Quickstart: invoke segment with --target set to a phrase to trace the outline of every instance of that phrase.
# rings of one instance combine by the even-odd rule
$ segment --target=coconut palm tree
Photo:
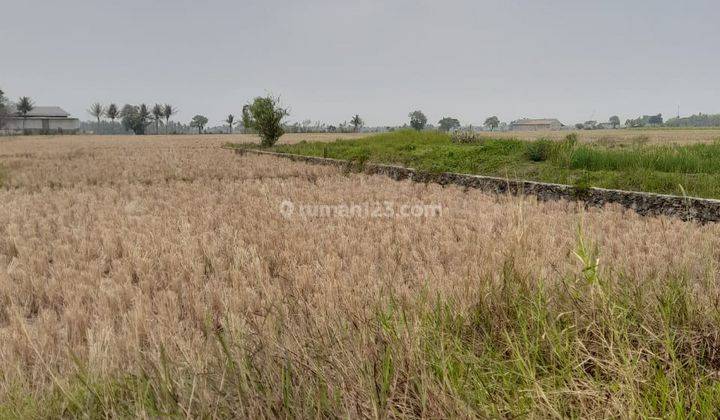
[[[118,108],[116,104],[112,103],[106,108],[105,112],[105,116],[111,120],[112,132],[114,133],[115,130],[114,125],[115,120],[119,117],[120,113]]]
[[[25,133],[25,123],[27,118],[27,114],[34,109],[34,103],[29,97],[25,96],[20,98],[19,99],[16,108],[18,112],[23,118],[23,133]]]
[[[159,104],[155,104],[152,109],[152,118],[155,124],[156,131],[156,135],[159,134],[159,125],[164,117],[164,110],[163,106]]]
[[[350,122],[353,126],[354,127],[354,131],[357,132],[359,128],[363,126],[364,124],[364,122],[358,114],[356,114],[351,120]]]
[[[104,108],[101,104],[96,102],[97,103],[92,104],[88,111],[89,114],[97,119],[97,127],[96,125],[97,132],[99,135],[100,129],[100,120],[102,116],[103,116],[105,112]]]
[[[147,105],[143,103],[139,106],[138,111],[138,121],[144,126],[146,126],[150,124],[151,120],[151,113],[149,110]]]
[[[163,115],[165,119],[166,123],[166,134],[168,134],[168,129],[170,117],[176,114],[177,114],[177,109],[174,109],[172,105],[168,104],[165,104],[163,108]]]
[[[229,124],[229,134],[232,134],[233,126],[235,119],[234,115],[230,114],[226,119],[225,122]]]

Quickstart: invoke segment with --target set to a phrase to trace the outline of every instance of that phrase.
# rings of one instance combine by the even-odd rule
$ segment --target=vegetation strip
[[[392,165],[358,162],[353,161],[243,148],[237,148],[236,154],[250,153],[280,157],[308,163],[335,166],[368,174],[381,174],[397,180],[408,179],[415,182],[436,183],[443,185],[456,185],[500,194],[509,193],[515,195],[533,195],[542,201],[551,200],[560,200],[583,201],[587,206],[601,207],[607,204],[619,204],[644,216],[668,216],[705,223],[720,221],[720,200],[598,188],[593,187],[583,188],[560,184],[508,179],[496,177],[445,172],[435,173]]]

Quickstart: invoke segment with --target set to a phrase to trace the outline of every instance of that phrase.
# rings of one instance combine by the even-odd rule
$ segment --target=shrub
[[[451,133],[451,142],[461,144],[474,143],[481,142],[485,137],[480,136],[476,133],[472,131],[463,130],[459,130]]]
[[[553,154],[553,142],[549,140],[543,139],[539,139],[539,140],[528,142],[526,148],[526,155],[528,159],[534,162],[540,162],[548,160]]]
[[[271,96],[265,97],[256,97],[252,103],[248,104],[243,107],[243,124],[245,128],[257,130],[261,138],[261,145],[268,147],[273,146],[284,133],[282,125],[282,120],[290,113],[284,108],[280,107],[279,100]]]

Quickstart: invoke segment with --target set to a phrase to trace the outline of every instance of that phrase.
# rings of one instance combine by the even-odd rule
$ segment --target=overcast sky
[[[404,124],[411,109],[422,109],[433,123],[444,116],[455,116],[464,123],[481,124],[487,116],[498,115],[503,122],[523,117],[556,117],[567,124],[619,114],[620,119],[661,112],[667,117],[675,116],[679,104],[681,114],[720,112],[720,4],[710,0],[351,0],[202,1],[179,0],[57,0],[3,1],[0,7],[0,86],[12,100],[27,94],[39,105],[59,105],[80,119],[90,119],[86,111],[91,103],[170,103],[182,110],[176,119],[187,122],[194,114],[205,114],[214,126],[229,113],[240,114],[244,102],[267,91],[280,96],[291,111],[290,121],[309,119],[336,124],[359,112],[369,126]]]

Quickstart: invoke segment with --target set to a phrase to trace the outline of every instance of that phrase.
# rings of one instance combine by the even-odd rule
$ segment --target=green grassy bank
[[[290,153],[376,163],[396,164],[433,172],[457,172],[576,185],[714,198],[720,198],[720,142],[710,144],[666,145],[587,143],[579,143],[571,136],[562,142],[543,140],[530,142],[513,139],[480,138],[470,143],[453,143],[449,135],[437,132],[398,131],[355,140],[340,140],[328,143],[320,142],[277,145],[269,150]]]

